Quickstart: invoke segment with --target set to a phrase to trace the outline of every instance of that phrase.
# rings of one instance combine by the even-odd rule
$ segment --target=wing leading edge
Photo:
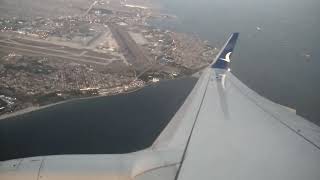
[[[320,179],[320,172],[318,167],[320,167],[320,128],[288,110],[282,106],[272,102],[254,92],[237,79],[232,73],[228,71],[231,55],[234,49],[239,33],[233,33],[218,55],[216,60],[210,68],[206,69],[203,75],[207,80],[200,83],[206,83],[202,102],[199,108],[194,127],[191,133],[190,141],[187,143],[185,154],[178,172],[177,179],[181,180],[204,179],[218,179],[222,180],[237,179],[244,179],[248,180],[259,179],[299,180],[302,179],[315,180]]]

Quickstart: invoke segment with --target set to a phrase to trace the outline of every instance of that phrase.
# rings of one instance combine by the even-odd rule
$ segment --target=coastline
[[[124,92],[107,94],[102,94],[84,97],[73,97],[69,99],[65,99],[60,101],[54,102],[44,105],[33,105],[29,107],[15,111],[6,113],[0,115],[0,120],[4,120],[10,118],[23,115],[26,114],[55,106],[61,104],[72,102],[78,100],[92,99],[95,98],[110,96],[114,96],[119,95],[131,93],[139,90],[150,85],[151,84],[147,85],[130,90]],[[141,3],[138,3],[134,4],[127,4],[132,8],[140,8],[145,9],[144,6],[145,7],[149,7],[147,8],[146,9],[150,9],[154,14],[159,14],[159,17],[171,18],[175,18],[175,16],[174,15],[166,14],[161,14],[160,9],[161,9],[159,5],[155,6],[146,6],[142,3],[143,6],[137,5]]]
[[[160,83],[154,83],[139,91],[133,93],[87,100],[79,100],[37,111],[0,121],[0,132],[2,132],[0,142],[6,146],[0,156],[0,160],[6,160],[30,157],[41,156],[65,154],[117,154],[134,152],[140,149],[144,149],[152,144],[160,131],[164,128],[181,106],[194,86],[197,80],[196,78],[189,77],[176,80],[165,80]]]
[[[27,108],[12,112],[13,113],[7,113],[0,116],[0,121],[3,120],[14,117],[26,114],[37,111],[52,107],[58,105],[67,103],[75,101],[82,100],[92,99],[104,97],[121,95],[126,94],[132,93],[140,90],[148,86],[149,85],[141,87],[132,90],[116,94],[105,95],[91,96],[85,97],[73,98],[57,102],[41,106],[32,106]]]
[[[136,92],[152,85],[154,84],[152,83],[148,84],[145,84],[147,85],[140,87],[124,92],[116,94],[102,95],[94,96],[82,97],[69,99],[41,106],[33,106],[23,109],[10,113],[4,114],[0,116],[0,121],[3,120],[14,117],[37,111],[48,108],[58,105],[75,101],[82,100],[92,99],[104,97],[114,96],[128,94]],[[177,80],[182,79],[187,77],[191,77],[198,78],[198,73],[202,71],[201,70],[197,72],[190,76],[178,77],[180,78],[172,79],[165,79],[160,81],[159,83],[173,80]]]

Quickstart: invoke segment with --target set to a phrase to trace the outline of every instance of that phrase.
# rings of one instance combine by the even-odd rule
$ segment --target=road
[[[94,1],[83,15],[84,16],[86,16],[91,10],[98,2],[99,1]]]

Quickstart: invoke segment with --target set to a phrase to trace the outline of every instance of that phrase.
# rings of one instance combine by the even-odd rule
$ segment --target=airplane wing
[[[155,141],[152,146],[144,150],[127,154],[105,155],[68,155],[33,157],[0,162],[0,180],[15,179],[33,180],[44,179],[56,180],[69,179],[133,179],[144,180],[148,179],[157,180],[163,179],[168,180],[221,179],[219,180],[241,179],[250,180],[250,179],[307,180],[320,180],[320,128],[316,125],[297,115],[292,110],[270,101],[251,90],[235,77],[229,70],[232,54],[239,34],[234,32],[228,40],[212,65],[204,70],[193,90],[167,126]]]

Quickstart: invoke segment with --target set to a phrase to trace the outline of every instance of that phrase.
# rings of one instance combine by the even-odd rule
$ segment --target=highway
[[[94,1],[83,15],[84,16],[86,16],[91,10],[98,2],[99,1]]]

